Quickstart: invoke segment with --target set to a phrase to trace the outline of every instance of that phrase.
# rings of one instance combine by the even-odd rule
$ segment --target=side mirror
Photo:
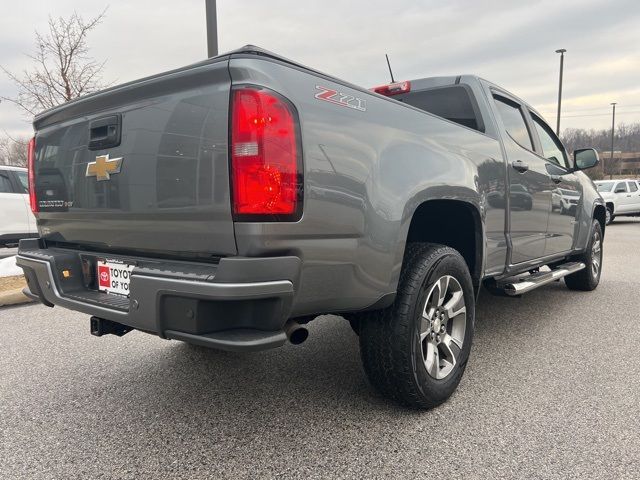
[[[592,148],[588,148],[584,149],[578,149],[574,151],[574,164],[576,170],[583,170],[595,167],[599,163],[599,159],[598,154],[596,150]]]

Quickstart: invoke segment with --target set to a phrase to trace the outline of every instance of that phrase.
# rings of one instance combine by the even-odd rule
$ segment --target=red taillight
[[[292,216],[298,214],[301,190],[301,174],[298,170],[299,166],[299,153],[295,114],[287,102],[275,94],[267,91],[254,88],[243,88],[233,91],[231,131],[231,170],[233,197],[233,212],[237,215],[283,215]]]
[[[410,92],[411,88],[411,85],[409,81],[403,81],[377,87],[370,89],[374,92],[385,96],[390,96],[397,95]]]
[[[27,157],[28,175],[29,198],[30,200],[30,206],[33,213],[37,213],[39,211],[36,194],[35,187],[35,136],[28,143]]]

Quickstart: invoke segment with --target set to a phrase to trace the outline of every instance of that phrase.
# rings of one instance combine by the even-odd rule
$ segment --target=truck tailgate
[[[212,256],[236,254],[236,248],[231,214],[228,157],[228,126],[230,82],[226,58],[216,61],[185,68],[103,91],[45,113],[36,118],[36,152],[34,165],[40,234],[47,240],[89,246],[107,251],[158,252],[181,255]]]

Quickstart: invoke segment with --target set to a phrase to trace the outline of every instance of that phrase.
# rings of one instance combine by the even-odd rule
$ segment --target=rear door
[[[635,181],[628,181],[629,194],[631,195],[631,204],[633,213],[640,213],[640,192],[638,187],[638,183]]]
[[[0,169],[0,236],[5,236],[29,233],[29,220],[28,213],[30,213],[29,206],[25,201],[22,192],[19,191],[12,174],[10,170]]]
[[[629,187],[626,181],[618,181],[615,185],[614,189],[614,193],[616,202],[616,214],[628,213],[633,211],[633,203],[631,194],[629,190]]]
[[[582,187],[577,176],[569,171],[570,167],[568,156],[564,147],[551,128],[537,115],[529,110],[528,112],[532,123],[537,152],[546,162],[545,168],[551,179],[552,196],[559,200],[559,205],[554,205],[550,212],[547,230],[547,237],[545,247],[545,256],[565,252],[572,249],[578,223],[577,217],[582,199]]]
[[[28,232],[32,234],[37,233],[37,226],[35,217],[32,213],[30,203],[28,189],[28,175],[26,171],[22,170],[13,170],[15,182],[19,192],[21,193],[23,199],[26,206],[28,223],[29,228]]]
[[[526,120],[524,108],[518,101],[502,91],[495,91],[493,97],[498,121],[502,123],[501,130],[508,163],[508,171],[510,192],[509,197],[509,212],[510,234],[512,246],[511,263],[515,264],[541,258],[544,254],[548,220],[551,207],[551,194],[552,188],[546,160],[535,153],[533,137]]]

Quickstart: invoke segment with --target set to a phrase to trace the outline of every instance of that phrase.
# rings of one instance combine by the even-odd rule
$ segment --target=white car
[[[606,223],[608,224],[612,222],[616,216],[640,216],[640,184],[637,180],[627,179],[617,179],[615,180],[603,180],[594,182],[600,194],[606,203],[607,209],[607,214]]]
[[[31,210],[28,192],[27,168],[0,165],[0,247],[16,245],[21,238],[37,237],[36,220]]]

